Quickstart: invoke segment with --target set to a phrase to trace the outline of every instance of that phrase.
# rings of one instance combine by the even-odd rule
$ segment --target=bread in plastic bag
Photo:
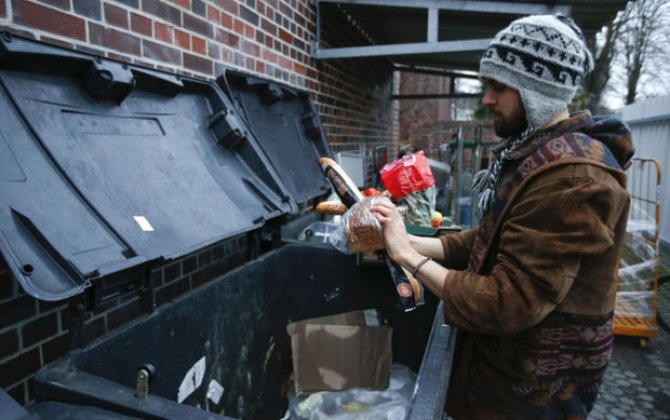
[[[329,240],[334,247],[343,253],[350,254],[380,250],[385,248],[382,228],[374,213],[371,209],[376,200],[383,199],[377,196],[367,197],[353,205],[342,217],[341,223],[335,231],[330,235]]]

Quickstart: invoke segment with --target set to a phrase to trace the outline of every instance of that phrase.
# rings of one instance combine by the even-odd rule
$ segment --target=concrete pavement
[[[640,349],[638,338],[622,336],[616,336],[612,360],[595,407],[588,419],[597,420],[612,420],[625,419],[644,420],[670,419],[670,334],[667,328],[670,323],[670,281],[665,281],[659,288],[658,314],[659,320],[659,334],[657,339],[650,339],[648,349]]]

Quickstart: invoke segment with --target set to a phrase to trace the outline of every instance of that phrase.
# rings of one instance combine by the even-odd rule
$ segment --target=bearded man
[[[492,113],[497,135],[503,139],[494,149],[491,167],[475,176],[474,188],[480,192],[481,224],[474,229],[438,238],[421,238],[407,234],[401,217],[390,200],[379,200],[373,209],[382,225],[389,256],[412,273],[443,301],[445,323],[459,327],[446,411],[455,419],[585,419],[593,406],[611,354],[613,339],[612,328],[618,258],[625,232],[629,203],[624,170],[634,154],[629,130],[619,121],[612,118],[596,118],[588,110],[569,115],[568,108],[582,79],[593,63],[579,27],[565,16],[542,15],[519,18],[496,35],[480,61],[480,76],[485,88],[482,102]]]

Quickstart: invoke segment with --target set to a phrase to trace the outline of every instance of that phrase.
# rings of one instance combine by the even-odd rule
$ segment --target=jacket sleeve
[[[477,234],[478,228],[473,229],[457,233],[448,233],[440,237],[444,253],[444,260],[448,268],[459,270],[463,270],[467,268],[469,258],[472,245]]]
[[[555,170],[552,175],[540,176],[531,182],[510,210],[502,227],[494,265],[490,275],[486,275],[450,270],[446,277],[443,290],[446,322],[483,333],[514,333],[537,324],[564,299],[578,273],[582,259],[605,254],[614,244],[613,226],[618,215],[612,215],[613,209],[620,207],[613,203],[611,186],[598,182],[587,176],[577,176],[574,172]]]

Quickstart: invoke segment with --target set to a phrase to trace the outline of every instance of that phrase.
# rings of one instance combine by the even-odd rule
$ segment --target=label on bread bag
[[[321,157],[319,162],[325,175],[329,179],[341,201],[349,208],[359,201],[363,199],[363,196],[356,185],[349,177],[339,165],[339,164],[330,158],[326,157]]]
[[[325,174],[333,186],[336,192],[343,204],[348,208],[349,208],[359,201],[359,197],[353,192],[346,182],[336,170],[332,167],[327,165],[323,165],[323,169]]]
[[[399,265],[385,256],[385,260],[393,280],[401,309],[406,312],[416,309],[416,307],[424,304],[423,297],[423,286],[414,279],[410,279]]]

